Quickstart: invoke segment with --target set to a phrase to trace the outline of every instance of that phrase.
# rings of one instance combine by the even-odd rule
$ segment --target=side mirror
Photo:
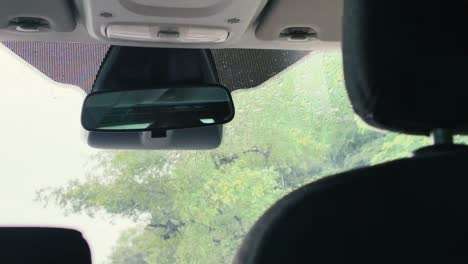
[[[89,131],[104,132],[152,131],[156,138],[159,134],[166,135],[165,131],[173,129],[180,129],[220,125],[230,122],[234,116],[234,107],[230,93],[225,87],[212,85],[211,86],[154,88],[148,89],[93,92],[86,97],[83,107],[81,120],[84,128]]]

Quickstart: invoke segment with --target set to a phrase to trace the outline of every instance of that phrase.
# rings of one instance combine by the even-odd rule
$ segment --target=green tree
[[[241,240],[256,219],[272,204],[287,193],[307,183],[327,175],[352,168],[381,162],[406,155],[418,147],[426,143],[423,139],[392,134],[385,134],[369,130],[353,113],[344,88],[340,54],[336,52],[326,52],[310,55],[258,88],[233,92],[236,109],[236,118],[225,127],[224,142],[220,148],[210,151],[117,151],[100,153],[92,160],[98,165],[91,170],[84,181],[76,181],[60,188],[39,191],[39,200],[53,201],[69,212],[86,212],[91,215],[101,210],[111,214],[132,217],[135,221],[135,227],[122,234],[110,259],[112,263],[223,263],[230,262]]]

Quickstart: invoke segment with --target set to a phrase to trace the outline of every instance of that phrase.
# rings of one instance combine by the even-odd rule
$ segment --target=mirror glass
[[[105,91],[90,93],[85,100],[82,111],[81,121],[84,128],[90,131],[149,131],[188,128],[224,124],[232,120],[234,116],[234,107],[230,93],[224,86],[207,86],[203,87],[177,87],[137,90]]]

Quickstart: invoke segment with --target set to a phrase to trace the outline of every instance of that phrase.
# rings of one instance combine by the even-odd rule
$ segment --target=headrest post
[[[449,145],[453,144],[453,133],[448,129],[444,129],[438,128],[433,130],[432,129],[431,136],[434,145]]]

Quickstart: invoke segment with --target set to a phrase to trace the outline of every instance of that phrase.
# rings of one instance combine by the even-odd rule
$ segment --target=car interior
[[[362,121],[376,129],[431,138],[432,143],[413,151],[409,157],[346,171],[305,184],[276,201],[247,231],[232,260],[235,264],[272,263],[460,263],[467,261],[468,231],[466,224],[468,217],[465,164],[468,160],[468,147],[455,143],[455,137],[467,133],[468,95],[464,78],[468,68],[468,4],[463,1],[433,1],[425,2],[354,0],[199,0],[195,1],[135,0],[106,1],[102,0],[46,1],[15,0],[0,2],[0,42],[83,42],[109,46],[83,104],[81,119],[88,145],[94,148],[144,151],[197,150],[203,151],[217,148],[223,144],[223,126],[236,118],[237,103],[230,94],[240,87],[253,87],[292,65],[308,52],[342,48],[345,86],[353,111]],[[2,254],[8,263],[92,263],[90,247],[79,231],[53,227],[17,227],[0,227]],[[271,59],[260,59],[251,68],[257,68],[250,83],[241,61],[242,53],[260,54]],[[233,63],[221,69],[219,60],[224,56]],[[298,57],[289,61],[280,59],[286,52]]]

